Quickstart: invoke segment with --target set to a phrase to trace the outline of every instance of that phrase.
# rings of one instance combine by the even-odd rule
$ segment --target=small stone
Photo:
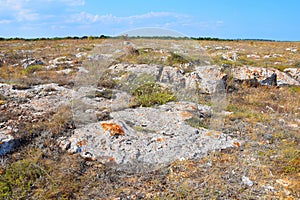
[[[80,153],[82,152],[82,148],[79,146],[78,145],[78,140],[75,138],[71,138],[70,141],[70,146],[68,150],[67,151],[72,154],[75,153]]]
[[[263,136],[267,141],[270,140],[274,139],[273,138],[273,135],[269,133],[265,133]]]
[[[15,146],[15,141],[13,137],[13,136],[6,134],[4,134],[0,132],[0,155],[4,155],[10,152]]]
[[[283,190],[285,194],[285,195],[289,196],[291,193],[292,192],[287,189],[285,187]]]
[[[92,161],[96,160],[95,156],[91,153],[89,152],[83,152],[81,155],[82,157],[88,160]]]
[[[275,112],[273,108],[269,106],[266,106],[266,110],[267,109],[272,112]]]
[[[277,179],[276,182],[284,187],[287,187],[291,185],[292,184],[291,181],[290,181],[286,179]]]
[[[71,146],[71,142],[68,140],[62,140],[60,141],[59,142],[59,146],[63,151],[67,151],[70,147]]]
[[[262,187],[266,190],[264,191],[276,192],[275,188],[271,186],[264,186]]]
[[[254,182],[250,180],[251,179],[245,176],[242,177],[242,182],[243,184],[248,186],[251,187],[254,185]]]
[[[294,123],[289,123],[288,126],[290,128],[295,129],[299,127],[298,124]]]
[[[212,167],[212,162],[210,161],[206,163],[208,167]]]
[[[234,112],[226,111],[222,111],[222,114],[226,115],[224,116],[229,116],[234,114]]]
[[[284,125],[285,124],[285,120],[283,119],[279,119],[278,121],[280,125]]]
[[[144,123],[140,125],[143,127],[147,127],[147,125],[148,124]]]

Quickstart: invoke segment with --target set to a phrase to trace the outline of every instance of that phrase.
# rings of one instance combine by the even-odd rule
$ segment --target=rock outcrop
[[[250,67],[240,67],[238,68],[232,68],[231,71],[233,77],[238,80],[245,81],[253,79],[257,79],[258,82],[262,85],[274,85],[276,82],[278,86],[289,85],[300,85],[300,82],[285,73],[273,68]]]
[[[210,151],[219,150],[231,147],[235,147],[238,142],[220,132],[190,126],[187,122],[188,119],[195,118],[204,113],[212,112],[210,106],[204,106],[188,102],[171,102],[161,106],[150,108],[144,108],[128,109],[112,112],[111,115],[112,119],[108,121],[92,123],[86,125],[81,128],[75,130],[74,135],[67,139],[62,138],[59,143],[61,147],[71,153],[79,153],[84,157],[94,160],[96,159],[102,162],[108,162],[112,161],[119,164],[132,164],[137,163],[151,165],[163,164],[168,163],[177,159],[185,159],[198,158],[205,155]],[[108,124],[118,126],[118,130],[105,128]],[[117,132],[121,134],[114,134]]]
[[[137,49],[129,46],[125,52],[121,49],[128,44],[120,45],[112,49],[111,44],[103,44],[99,46],[99,52],[94,54],[83,52],[68,56],[55,56],[50,59],[47,66],[43,67],[45,72],[57,69],[57,74],[68,76],[74,74],[78,75],[74,80],[74,86],[68,88],[53,84],[33,86],[29,85],[24,86],[0,84],[0,93],[12,101],[1,106],[1,112],[7,114],[9,109],[17,111],[12,118],[0,120],[0,155],[5,155],[18,145],[20,121],[32,123],[39,119],[48,112],[64,104],[71,105],[73,121],[76,127],[72,136],[61,136],[57,142],[61,149],[71,153],[77,153],[87,159],[115,163],[123,165],[159,165],[169,163],[178,159],[188,159],[199,158],[212,151],[241,146],[241,142],[221,132],[204,128],[201,123],[202,118],[214,116],[216,108],[197,104],[199,103],[198,95],[205,94],[211,94],[213,104],[222,104],[226,97],[220,93],[226,93],[226,89],[230,79],[238,83],[246,82],[255,87],[262,85],[273,86],[300,85],[300,73],[298,68],[288,68],[283,72],[273,68],[267,68],[247,66],[236,67],[212,65],[202,48],[196,45],[199,51],[194,52],[195,55],[203,55],[193,61],[185,58],[192,53],[191,49],[178,45],[166,50],[162,48]],[[176,96],[176,101],[159,106],[134,108],[130,106],[133,95],[132,90],[146,82],[154,82],[172,90]],[[159,60],[153,64],[128,64],[126,60],[118,64],[118,59],[124,55],[137,56],[151,51],[159,55]],[[217,46],[204,48],[220,51],[231,50],[227,53],[219,52],[223,59],[237,63],[240,53],[230,47]],[[45,65],[42,61],[32,58],[21,60],[22,67],[26,68],[34,64]],[[111,76],[113,88],[108,84],[98,84],[99,78],[102,72]],[[246,58],[262,59],[258,54],[248,54]],[[166,62],[170,56],[171,52],[177,52],[173,56],[174,62]],[[224,111],[225,107],[220,107],[217,114],[221,116]],[[187,62],[176,62],[176,58],[180,58]],[[283,57],[274,53],[273,57]],[[3,58],[0,65],[4,64]],[[103,49],[108,48],[107,52]]]
[[[67,88],[61,87],[56,84],[49,84],[30,87],[29,89],[17,89],[12,85],[4,84],[0,84],[0,94],[7,98],[6,103],[0,106],[1,115],[0,128],[0,156],[8,153],[19,145],[19,141],[21,141],[25,138],[30,136],[30,130],[24,130],[24,124],[29,123],[34,123],[45,118],[49,112],[53,111],[61,105],[69,101],[72,97],[72,93]],[[24,131],[19,131],[22,129]]]
[[[34,65],[44,65],[44,61],[43,63],[41,60],[33,58],[26,58],[28,59],[23,59],[21,62],[23,68],[26,69],[26,68],[31,66]]]
[[[186,120],[190,118],[199,118],[202,114],[197,112],[204,108],[213,112],[212,110],[191,102],[197,102],[196,92],[207,93],[211,94],[215,92],[218,84],[222,81],[226,87],[228,72],[236,80],[241,82],[250,80],[253,85],[299,85],[299,70],[294,68],[288,69],[284,72],[271,68],[245,67],[225,69],[217,66],[194,66],[194,71],[186,71],[170,66],[151,65],[143,64],[136,65],[132,64],[115,64],[109,68],[113,74],[120,74],[114,77],[122,84],[121,88],[109,90],[93,86],[80,86],[76,88],[67,88],[53,84],[23,87],[5,84],[0,84],[1,94],[11,99],[11,103],[2,103],[1,108],[3,116],[8,115],[7,110],[12,109],[17,111],[12,119],[1,119],[0,136],[0,154],[7,154],[17,143],[15,138],[18,134],[20,121],[28,122],[40,119],[47,112],[54,109],[63,104],[72,104],[73,118],[77,128],[72,138],[65,138],[62,147],[72,152],[85,152],[86,156],[95,158],[108,157],[114,157],[117,163],[134,162],[133,156],[139,162],[159,163],[171,160],[167,155],[175,151],[175,144],[183,141],[187,143],[194,141],[197,145],[191,144],[187,147],[178,146],[177,148],[187,148],[185,153],[175,153],[176,157],[192,158],[214,149],[223,148],[232,145],[232,139],[225,143],[222,139],[224,135],[220,133],[220,140],[215,140],[204,136],[209,130],[196,128],[189,125]],[[131,99],[130,88],[142,83],[147,80],[151,80],[172,88],[178,96],[177,103],[173,102],[153,108],[129,108]],[[105,132],[100,121],[119,124],[124,131],[124,135],[110,136],[109,130]],[[116,148],[111,145],[117,145],[121,148],[128,149],[130,156],[123,152],[117,155],[117,150],[110,150],[104,151],[103,147]],[[94,145],[96,140],[102,141],[98,150],[93,150],[90,137],[95,138]],[[148,143],[155,140],[163,150],[159,153],[155,154],[154,146]],[[210,147],[204,146],[205,150],[197,148],[200,140],[209,141]],[[86,145],[82,145],[83,150],[78,150],[77,145],[78,140],[86,140]],[[121,142],[125,138],[133,142],[131,146]],[[151,154],[163,156],[166,160],[160,160]],[[112,144],[108,141],[112,139]],[[96,133],[90,134],[91,131]]]
[[[150,76],[154,81],[159,82],[163,84],[167,84],[176,91],[184,91],[186,92],[191,91],[195,92],[196,91],[203,93],[211,93],[215,91],[215,86],[222,78],[225,74],[221,72],[221,68],[217,66],[195,66],[195,71],[188,72],[181,70],[176,67],[168,66],[151,65],[143,64],[118,64],[110,67],[111,70],[118,73],[123,72],[129,72],[128,76],[129,75],[133,74],[137,77],[134,79],[138,79],[143,75],[148,74],[148,80]],[[126,74],[122,77],[126,79]]]

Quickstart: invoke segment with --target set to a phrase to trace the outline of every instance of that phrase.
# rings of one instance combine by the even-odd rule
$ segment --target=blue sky
[[[180,32],[187,36],[194,37],[208,37],[254,39],[268,39],[300,41],[300,0],[294,0],[279,1],[273,0],[176,0],[129,0],[125,1],[119,0],[9,0],[0,0],[0,37],[22,37],[26,38],[47,37],[84,36],[94,35],[98,36],[103,34],[113,36],[132,29],[147,27],[154,27],[168,29]]]

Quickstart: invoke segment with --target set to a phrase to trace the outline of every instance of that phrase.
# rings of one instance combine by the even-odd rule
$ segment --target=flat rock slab
[[[210,112],[210,107],[187,102],[171,102],[154,108],[144,108],[128,109],[112,112],[111,115],[113,119],[109,121],[93,123],[88,124],[78,129],[76,129],[74,135],[69,138],[62,138],[59,142],[61,148],[66,150],[71,153],[79,153],[84,157],[102,162],[107,162],[111,161],[120,164],[127,164],[142,163],[156,165],[169,163],[178,159],[190,159],[202,157],[210,151],[218,150],[238,146],[239,142],[220,132],[208,130],[203,128],[193,128],[184,121],[200,113],[198,112]],[[107,125],[111,125],[110,129]]]

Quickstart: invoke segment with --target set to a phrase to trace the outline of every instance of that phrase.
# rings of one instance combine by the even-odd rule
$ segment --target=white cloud
[[[127,17],[124,17],[124,19],[146,19],[150,18],[165,17],[172,17],[176,18],[187,17],[186,15],[182,15],[174,13],[166,12],[150,12],[145,14],[139,15],[135,15]]]
[[[151,12],[139,15],[134,15],[130,16],[122,17],[115,16],[111,14],[107,15],[94,15],[89,13],[83,12],[81,12],[81,13],[73,15],[73,16],[70,21],[71,22],[75,22],[84,23],[86,24],[98,22],[105,23],[134,23],[140,20],[157,19],[165,18],[174,19],[183,19],[189,17],[186,15],[181,15],[176,13],[166,12]]]
[[[81,6],[85,5],[85,1],[83,0],[46,0],[47,2],[62,3],[68,6]]]
[[[36,20],[39,18],[39,14],[32,9],[28,8],[27,8],[26,4],[30,3],[32,1],[28,0],[2,0],[4,1],[0,1],[1,7],[0,11],[1,10],[4,16],[11,18],[14,18],[14,20],[19,21],[31,21]]]
[[[85,5],[85,1],[83,0],[62,0],[62,2],[63,2],[70,6],[81,6]]]
[[[142,27],[154,27],[166,29],[171,30],[176,30],[188,34],[192,34],[199,33],[203,34],[209,31],[214,31],[218,29],[224,25],[224,22],[220,20],[212,21],[203,21],[196,19],[192,16],[188,15],[170,12],[150,12],[138,15],[124,16],[117,16],[112,14],[104,15],[93,14],[85,12],[81,12],[73,15],[69,18],[67,22],[71,26],[87,30],[99,28],[102,32],[114,35],[129,30]]]
[[[11,21],[12,20],[0,20],[0,24],[9,24]]]
[[[136,15],[122,16],[116,15],[115,13],[102,15],[97,13],[93,14],[88,12],[89,6],[85,5],[86,0],[0,0],[0,24],[2,26],[11,24],[16,30],[20,30],[20,33],[25,34],[26,30],[40,30],[38,32],[42,34],[48,34],[48,32],[52,30],[53,34],[57,32],[65,34],[96,34],[99,32],[106,34],[113,35],[122,32],[140,27],[156,27],[181,31],[182,32],[190,32],[194,31],[198,32],[215,29],[224,26],[224,22],[220,20],[218,21],[210,21],[208,22],[195,19],[193,16],[171,12],[149,12]],[[31,34],[32,31],[27,32]]]
[[[33,21],[39,19],[40,15],[37,13],[29,9],[20,9],[18,10],[17,11],[17,12],[16,16],[18,17],[16,17],[17,21]]]
[[[43,11],[47,10],[48,6],[51,7],[55,7],[58,11],[62,12],[69,7],[81,6],[85,5],[85,1],[83,0],[0,0],[0,16],[3,20],[3,18],[9,19],[12,21],[16,21],[20,22],[25,21],[33,21],[45,18],[49,18],[50,14],[44,15]],[[57,12],[54,9],[53,12]]]
[[[21,5],[23,1],[21,0],[0,0],[1,7],[0,9],[3,10],[15,10],[21,7]]]

